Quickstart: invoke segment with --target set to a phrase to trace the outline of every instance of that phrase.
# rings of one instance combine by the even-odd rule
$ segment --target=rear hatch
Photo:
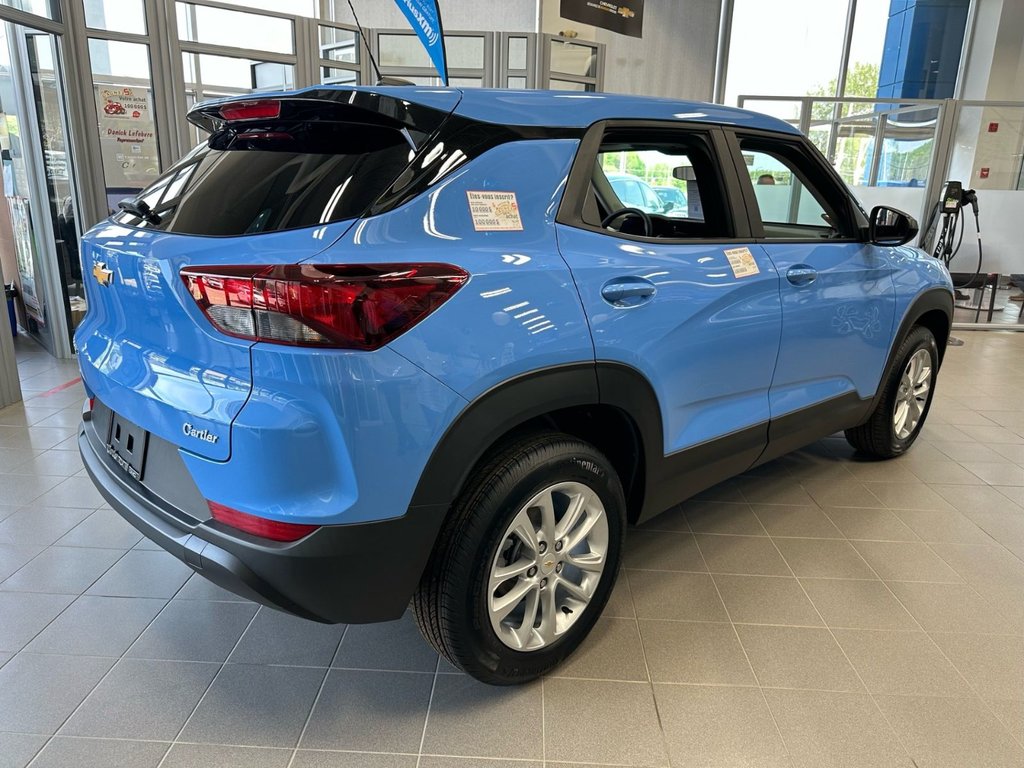
[[[89,312],[75,335],[83,376],[91,392],[116,413],[167,441],[213,460],[227,460],[230,455],[230,427],[252,391],[251,342],[218,332],[203,314],[180,275],[182,268],[296,264],[332,245],[408,166],[411,158],[456,106],[459,92],[401,89],[402,99],[372,90],[313,89],[304,92],[200,104],[190,114],[190,120],[211,133],[208,139],[82,240]]]

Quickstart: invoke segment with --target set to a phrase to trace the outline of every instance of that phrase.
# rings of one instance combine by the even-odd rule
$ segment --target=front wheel
[[[913,444],[923,426],[933,397],[939,359],[937,345],[933,334],[926,328],[919,326],[914,328],[904,341],[895,358],[896,362],[882,384],[882,395],[868,420],[862,425],[845,431],[846,440],[861,453],[878,458],[891,458],[902,454]]]
[[[454,506],[413,602],[416,618],[426,639],[451,663],[484,682],[495,684],[519,684],[542,675],[565,659],[587,636],[607,601],[617,573],[625,521],[625,504],[619,479],[607,459],[593,447],[568,435],[548,434],[516,442],[494,456],[475,475]]]

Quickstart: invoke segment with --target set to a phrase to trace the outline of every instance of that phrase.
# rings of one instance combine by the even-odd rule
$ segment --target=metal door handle
[[[796,265],[789,268],[786,273],[786,277],[789,282],[795,286],[799,286],[808,285],[814,282],[818,274],[816,270],[806,265]]]

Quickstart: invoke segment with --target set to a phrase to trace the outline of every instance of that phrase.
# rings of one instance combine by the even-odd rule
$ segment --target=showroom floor
[[[513,690],[485,687],[439,663],[407,619],[390,625],[333,627],[308,623],[232,598],[152,547],[108,508],[83,475],[73,439],[82,393],[73,364],[58,364],[21,337],[17,346],[26,402],[0,411],[0,768],[58,766],[125,768],[205,766],[337,768],[524,768],[578,764],[706,767],[849,766],[1015,766],[1024,762],[1024,333],[960,333],[966,344],[949,350],[929,422],[911,454],[889,463],[857,462],[842,439],[830,438],[705,494],[629,535],[627,564],[607,612],[580,653],[545,681]]]

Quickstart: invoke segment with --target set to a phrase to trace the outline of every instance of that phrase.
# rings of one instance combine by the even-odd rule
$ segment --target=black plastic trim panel
[[[228,590],[258,602],[307,618],[328,623],[359,623],[395,620],[402,616],[419,580],[448,506],[411,506],[402,517],[373,523],[323,527],[295,543],[280,544],[238,533],[230,534],[182,516],[107,459],[104,444],[90,420],[84,420],[79,432],[79,447],[85,468],[105,500],[140,532],[206,578]],[[147,479],[163,471],[160,465],[147,466]]]

